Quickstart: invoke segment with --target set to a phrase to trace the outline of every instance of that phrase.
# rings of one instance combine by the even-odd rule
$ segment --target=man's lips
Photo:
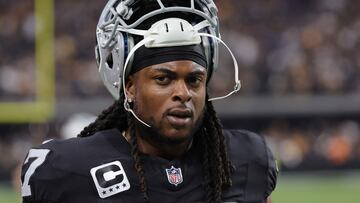
[[[185,108],[186,109],[174,108],[169,110],[166,116],[169,122],[169,123],[175,127],[182,127],[190,123],[193,116],[192,110]]]
[[[186,108],[183,109],[179,108],[173,108],[175,109],[170,109],[167,114],[171,116],[179,117],[181,118],[185,118],[192,117],[193,115],[192,111],[190,109]]]

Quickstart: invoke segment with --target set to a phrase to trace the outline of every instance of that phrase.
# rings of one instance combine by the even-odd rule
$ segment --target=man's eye
[[[168,77],[164,76],[157,76],[159,77],[155,77],[155,80],[160,84],[167,84],[170,80]]]
[[[193,76],[188,78],[188,82],[192,85],[199,85],[203,80],[203,78],[198,76]]]

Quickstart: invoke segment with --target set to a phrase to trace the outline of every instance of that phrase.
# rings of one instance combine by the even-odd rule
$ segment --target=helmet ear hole
[[[113,69],[113,63],[114,65],[113,58],[112,54],[109,54],[106,61],[107,64],[110,69]]]

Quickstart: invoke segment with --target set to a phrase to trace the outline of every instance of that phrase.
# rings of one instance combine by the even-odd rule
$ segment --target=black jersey
[[[24,202],[69,203],[78,203],[82,202],[91,203],[130,203],[143,202],[143,197],[140,191],[139,179],[134,167],[134,161],[131,155],[131,146],[117,129],[101,131],[87,138],[74,138],[61,141],[53,140],[30,150],[25,160],[22,170],[22,194]],[[223,191],[223,202],[264,203],[266,198],[275,188],[277,172],[275,161],[264,140],[261,136],[247,131],[230,130],[224,132],[232,164],[235,169],[232,175],[233,186]],[[193,147],[181,158],[170,161],[162,158],[148,155],[141,155],[142,157],[150,202],[204,202],[206,198],[203,183],[203,174],[199,151]]]

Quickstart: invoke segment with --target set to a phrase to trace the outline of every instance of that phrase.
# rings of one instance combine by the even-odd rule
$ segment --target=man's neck
[[[169,160],[181,157],[184,153],[188,151],[191,141],[189,140],[182,142],[184,143],[168,145],[166,144],[157,144],[149,142],[148,141],[143,139],[139,136],[137,137],[139,149],[142,153],[156,156],[164,158],[169,159]]]
[[[142,137],[137,135],[137,142],[139,151],[145,154],[161,157],[169,160],[181,157],[184,153],[188,151],[191,146],[192,140],[187,140],[181,143],[177,144],[161,144],[152,142],[148,140],[143,139]],[[127,132],[125,136],[129,141],[130,139],[130,134]]]

